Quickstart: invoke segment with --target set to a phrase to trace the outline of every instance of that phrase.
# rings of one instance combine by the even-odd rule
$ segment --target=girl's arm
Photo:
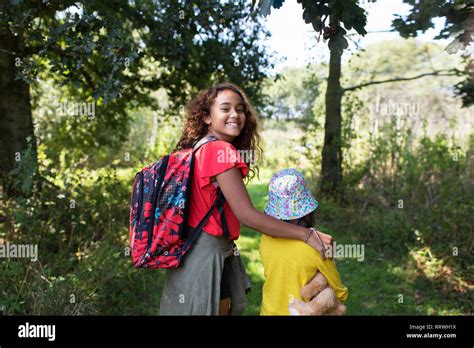
[[[255,209],[252,203],[242,179],[241,171],[238,168],[234,167],[224,172],[216,175],[216,179],[229,205],[236,216],[240,223],[260,232],[275,237],[293,239],[303,241],[308,237],[308,228],[301,227],[272,217]],[[316,235],[312,233],[307,243],[319,252],[325,258],[323,247]],[[321,235],[325,243],[332,243],[332,237],[328,235]]]

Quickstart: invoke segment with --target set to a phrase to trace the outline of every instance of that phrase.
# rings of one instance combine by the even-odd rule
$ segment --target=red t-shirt
[[[198,149],[195,153],[194,176],[192,182],[192,189],[190,198],[189,226],[196,227],[208,211],[215,200],[217,195],[217,190],[219,186],[217,181],[211,183],[211,178],[233,167],[240,168],[243,178],[247,175],[249,169],[246,164],[242,161],[237,151],[233,145],[225,141],[217,140],[205,144]],[[234,240],[238,238],[240,234],[240,224],[227,202],[224,205],[224,212],[228,227],[229,235],[229,239]],[[216,236],[222,236],[223,232],[219,214],[216,208],[203,228],[206,233]]]

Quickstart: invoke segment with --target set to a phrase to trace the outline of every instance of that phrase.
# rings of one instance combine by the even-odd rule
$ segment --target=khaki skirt
[[[247,304],[246,294],[250,291],[250,282],[235,243],[231,240],[210,235],[203,231],[186,255],[178,268],[166,270],[165,283],[160,305],[160,315],[219,315],[219,309],[221,294],[221,282],[224,269],[224,262],[227,258],[228,275],[230,279],[230,285],[231,315],[241,315]]]

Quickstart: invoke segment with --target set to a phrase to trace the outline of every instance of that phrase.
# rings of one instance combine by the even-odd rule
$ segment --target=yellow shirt
[[[301,241],[272,237],[264,235],[261,238],[259,249],[264,268],[264,273],[266,280],[263,287],[262,305],[260,315],[290,315],[288,307],[289,303],[294,299],[298,299],[302,300],[300,293],[300,289],[310,281],[315,275],[318,270],[324,275],[340,301],[345,301],[348,296],[348,289],[342,284],[334,261],[329,259],[323,260],[319,253],[307,244]]]

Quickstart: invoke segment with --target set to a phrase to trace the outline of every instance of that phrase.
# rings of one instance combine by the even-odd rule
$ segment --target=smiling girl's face
[[[241,97],[238,94],[231,90],[223,90],[216,97],[210,110],[210,116],[207,116],[204,120],[208,127],[208,135],[213,135],[220,140],[231,142],[240,134],[244,127],[246,119],[244,107]]]

